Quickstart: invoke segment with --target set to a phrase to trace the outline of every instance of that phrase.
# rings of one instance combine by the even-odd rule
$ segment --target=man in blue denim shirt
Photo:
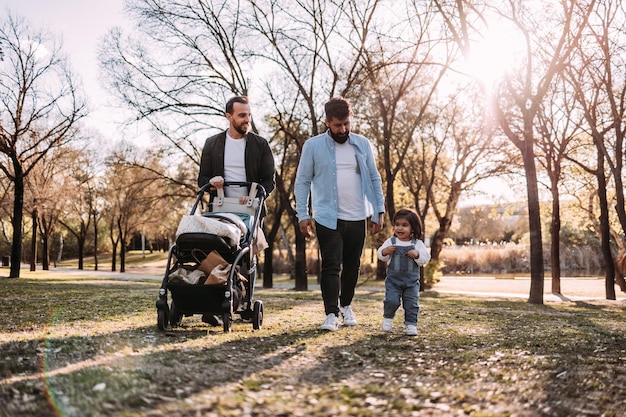
[[[365,137],[350,132],[350,120],[352,113],[349,102],[342,97],[330,99],[325,106],[325,123],[328,129],[325,133],[309,139],[304,144],[296,176],[295,189],[296,208],[300,231],[308,238],[312,236],[312,217],[315,221],[315,229],[320,249],[322,261],[320,284],[326,317],[321,329],[332,331],[338,330],[338,315],[342,313],[344,325],[351,326],[358,324],[351,306],[359,274],[360,261],[366,234],[366,219],[371,216],[373,234],[381,231],[384,219],[384,201],[381,178],[376,166],[371,144]],[[309,212],[309,197],[311,198],[312,216]]]

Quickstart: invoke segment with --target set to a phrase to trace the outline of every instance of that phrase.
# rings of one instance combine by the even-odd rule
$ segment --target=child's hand
[[[382,251],[382,255],[384,256],[388,256],[392,254],[396,251],[396,247],[397,246],[393,245],[386,248]]]
[[[418,258],[419,258],[419,253],[418,251],[413,249],[414,250],[410,250],[412,251],[407,252],[407,256],[412,259],[414,260]]]

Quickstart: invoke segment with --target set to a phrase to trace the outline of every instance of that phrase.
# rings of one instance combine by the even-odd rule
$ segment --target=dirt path
[[[530,281],[529,277],[499,278],[491,276],[443,276],[432,290],[443,293],[454,293],[468,295],[515,298],[527,298],[530,291]],[[591,299],[605,299],[605,285],[604,278],[594,277],[565,277],[561,279],[561,295],[556,295],[551,293],[551,279],[547,277],[544,283],[544,299],[552,301],[565,301]],[[125,273],[106,271],[79,271],[75,269],[63,269],[64,273],[86,275],[124,279],[153,279],[158,281],[162,280],[165,267],[161,262],[137,267],[128,267]],[[616,301],[626,302],[626,295],[616,286]],[[275,287],[292,287],[293,283],[275,282]],[[361,288],[384,290],[381,285],[369,287],[367,283]],[[310,291],[320,288],[316,285],[309,285]],[[256,285],[263,285],[259,279]]]
[[[441,281],[435,286],[434,290],[442,292],[482,295],[486,293],[493,294],[500,294],[513,297],[528,297],[530,290],[530,278],[501,279],[487,276],[479,277],[460,277],[444,276]],[[554,300],[605,299],[605,281],[601,278],[591,277],[587,278],[561,278],[561,295],[554,295],[551,291],[551,279],[544,280],[544,298]],[[626,301],[626,295],[616,285],[616,300],[621,301]]]

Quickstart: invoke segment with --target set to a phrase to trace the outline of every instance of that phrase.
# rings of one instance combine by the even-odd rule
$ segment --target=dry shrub
[[[599,246],[583,245],[585,246],[570,246],[562,248],[560,253],[561,259],[561,265],[564,270],[574,270],[595,271],[602,270],[605,265],[603,257]]]
[[[477,274],[486,273],[493,274],[516,273],[530,273],[530,267],[529,248],[525,245],[511,244],[503,245],[455,246],[444,247],[440,257],[444,265],[441,272],[447,274]],[[561,249],[561,269],[565,272],[570,272],[582,270],[587,271],[598,271],[604,267],[599,248],[590,246],[570,246]],[[549,247],[544,247],[544,266],[549,269],[550,261],[550,254]]]
[[[501,245],[445,246],[440,256],[441,266],[440,273],[447,274],[487,274],[530,273],[529,249],[526,245],[509,243]],[[599,247],[588,246],[569,246],[561,248],[561,268],[563,272],[589,271],[596,272],[605,267]],[[275,251],[273,261],[274,274],[293,274],[294,265],[285,252]],[[361,276],[376,276],[377,258],[372,254],[372,249],[366,248],[361,259]],[[320,261],[315,250],[308,250],[306,263],[307,273],[313,275],[318,274],[320,269]],[[550,264],[550,254],[549,245],[544,245],[544,265],[548,272]],[[436,283],[439,279],[433,279],[432,283]]]

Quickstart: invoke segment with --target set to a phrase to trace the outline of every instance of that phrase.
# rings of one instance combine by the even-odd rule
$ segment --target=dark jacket
[[[260,183],[269,195],[275,187],[275,169],[274,158],[267,141],[260,136],[249,132],[246,136],[245,160],[246,176],[247,181]],[[224,176],[224,152],[226,137],[226,130],[214,136],[210,137],[206,140],[202,153],[198,181],[198,185],[201,187],[207,183],[215,176]]]

